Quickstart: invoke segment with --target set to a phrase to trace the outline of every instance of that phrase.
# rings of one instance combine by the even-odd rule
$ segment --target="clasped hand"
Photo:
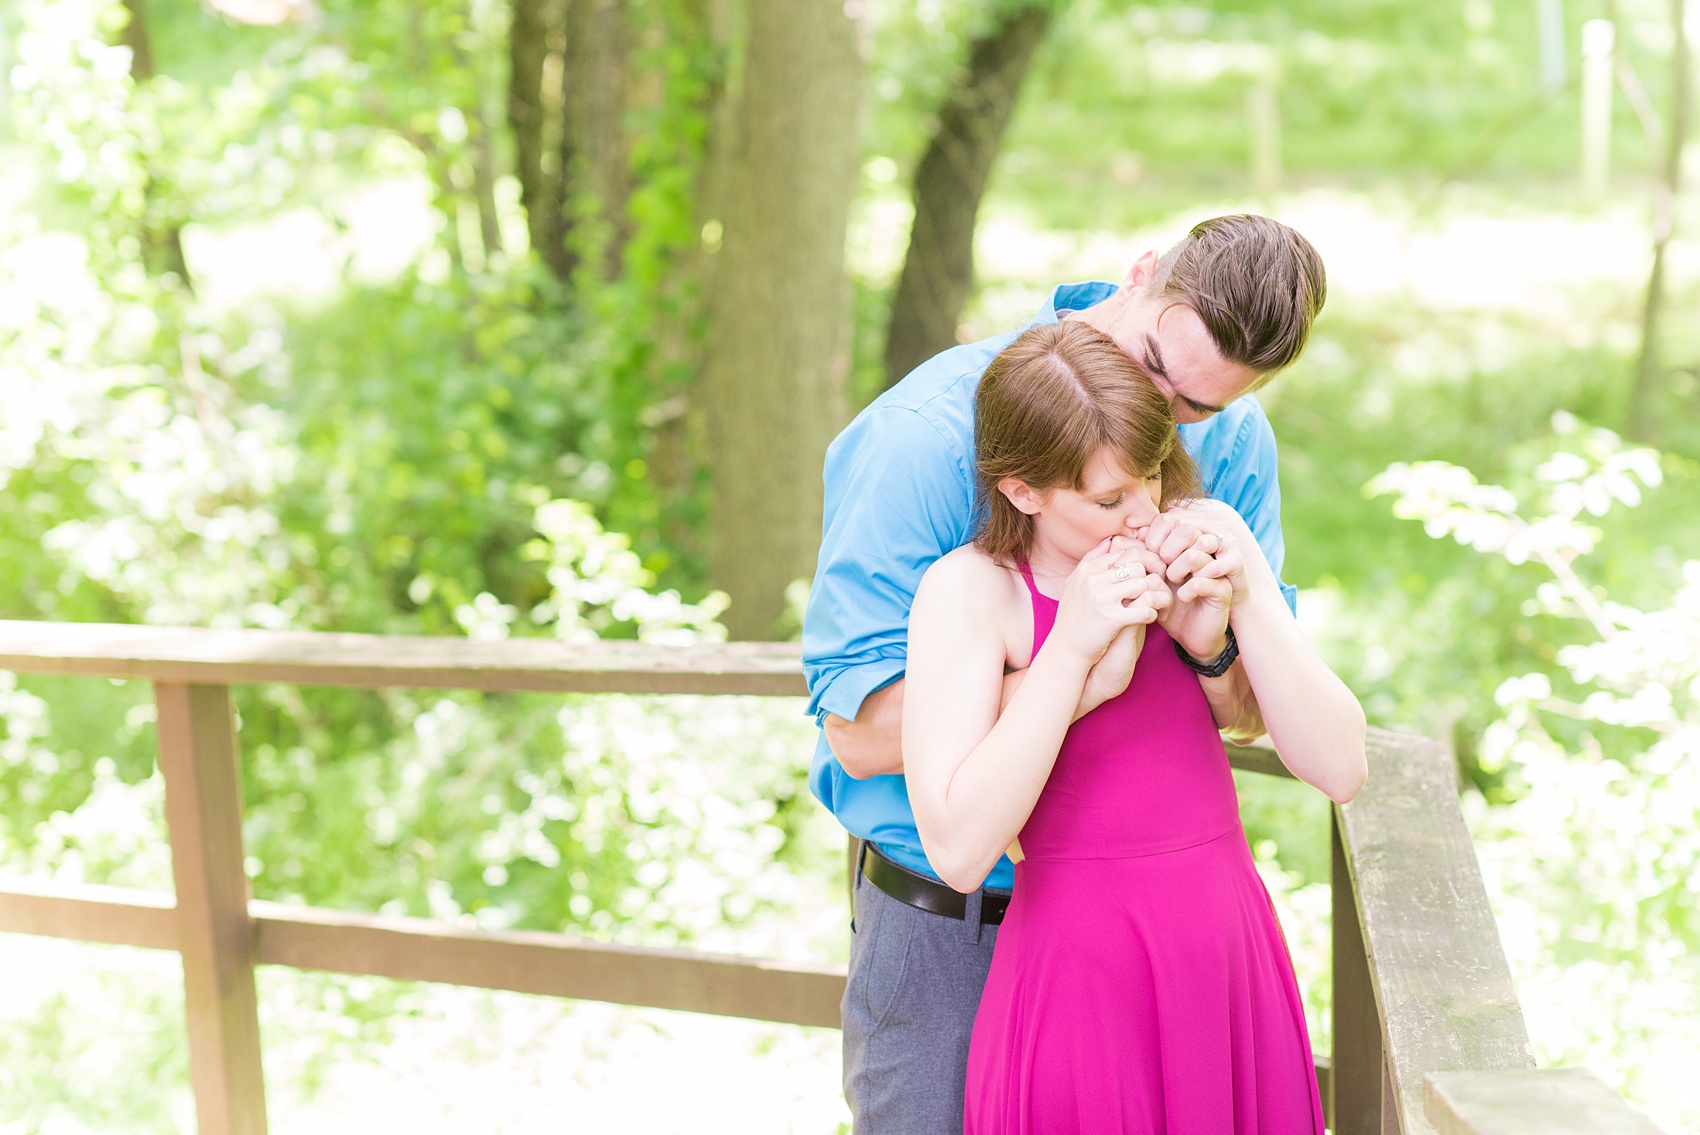
[[[1241,541],[1247,530],[1236,514],[1226,513],[1212,501],[1174,507],[1158,516],[1135,536],[1145,550],[1155,555],[1162,565],[1160,576],[1171,590],[1171,602],[1163,609],[1158,622],[1177,643],[1197,660],[1206,661],[1217,658],[1226,647],[1226,634],[1233,605],[1250,591]]]
[[[1193,657],[1205,662],[1219,656],[1225,648],[1231,607],[1250,593],[1242,548],[1250,537],[1242,519],[1226,507],[1207,501],[1173,507],[1133,535],[1110,537],[1080,561],[1065,586],[1054,633],[1091,662],[1077,714],[1084,713],[1126,690],[1144,644],[1146,627],[1156,622]]]
[[[1125,691],[1144,643],[1145,630],[1171,602],[1170,589],[1161,578],[1162,562],[1130,536],[1115,536],[1106,539],[1080,561],[1065,583],[1050,640],[1084,658],[1089,666],[1076,716]]]

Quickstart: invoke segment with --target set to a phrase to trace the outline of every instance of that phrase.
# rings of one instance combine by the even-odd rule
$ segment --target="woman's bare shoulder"
[[[982,610],[989,603],[1002,604],[1015,596],[1020,586],[1014,572],[998,563],[976,546],[969,544],[953,550],[933,563],[922,577],[921,592],[936,602],[942,599],[948,603],[971,603]]]

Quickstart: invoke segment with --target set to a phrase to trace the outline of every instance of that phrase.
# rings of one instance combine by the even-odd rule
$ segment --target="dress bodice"
[[[1162,627],[1150,625],[1128,689],[1077,720],[1067,732],[1048,781],[1018,840],[1025,858],[1085,859],[1142,856],[1177,850],[1220,837],[1238,825],[1237,798],[1225,751],[1197,676],[1180,661]],[[1032,599],[1034,655],[1038,653],[1055,622],[1059,603],[1039,592],[1025,563],[1021,570]]]

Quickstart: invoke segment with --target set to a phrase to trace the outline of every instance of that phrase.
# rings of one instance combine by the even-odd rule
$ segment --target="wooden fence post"
[[[1392,1094],[1387,1090],[1383,1037],[1354,890],[1345,853],[1338,808],[1331,809],[1332,967],[1332,1052],[1330,1121],[1335,1135],[1373,1135],[1385,1131],[1398,1135],[1397,1119],[1386,1127],[1384,1099]]]
[[[1568,83],[1568,75],[1564,0],[1537,0],[1537,31],[1540,61],[1541,87],[1552,95],[1562,91]]]
[[[155,684],[159,762],[166,784],[166,811],[170,840],[185,988],[192,1077],[200,1135],[265,1135],[266,1119],[253,964],[253,949],[241,831],[240,782],[232,707],[228,687],[162,681]]]

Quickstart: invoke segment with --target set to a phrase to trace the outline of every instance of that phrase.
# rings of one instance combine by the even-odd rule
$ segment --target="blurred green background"
[[[1301,588],[1300,617],[1379,724],[1443,737],[1458,754],[1470,819],[1540,1060],[1587,1065],[1674,1131],[1700,1131],[1700,915],[1700,209],[1682,36],[1700,43],[1700,6],[1667,0],[1310,0],[1182,5],[984,0],[0,0],[0,557],[0,617],[476,636],[791,636],[818,526],[819,447],[892,379],[886,346],[926,155],[954,113],[979,132],[986,186],[932,185],[973,219],[973,281],[943,326],[964,340],[1020,326],[1057,281],[1120,277],[1138,255],[1219,212],[1265,211],[1306,233],[1329,265],[1330,296],[1305,357],[1260,394],[1280,442],[1288,582]],[[250,874],[256,897],[802,958],[843,958],[842,837],[803,784],[814,728],[795,702],[410,694],[265,687],[239,690]],[[567,1113],[595,1131],[835,1131],[842,1123],[835,1034],[268,969],[261,1005],[274,1129],[556,1130]],[[0,1007],[0,1132],[187,1132],[193,1124],[174,960],[0,935]],[[0,870],[168,888],[149,690],[138,684],[0,677]],[[1327,812],[1315,792],[1244,779],[1244,816],[1293,943],[1319,1051],[1327,1051]],[[983,64],[1000,50],[1008,127],[992,128]],[[786,258],[751,235],[750,216],[819,254]],[[1590,73],[1582,48],[1603,20],[1616,34]],[[794,395],[778,400],[759,375],[795,369]],[[1582,137],[1590,81],[1606,127]],[[661,1097],[642,1086],[660,1066],[682,1087]],[[772,127],[796,166],[754,144]]]

